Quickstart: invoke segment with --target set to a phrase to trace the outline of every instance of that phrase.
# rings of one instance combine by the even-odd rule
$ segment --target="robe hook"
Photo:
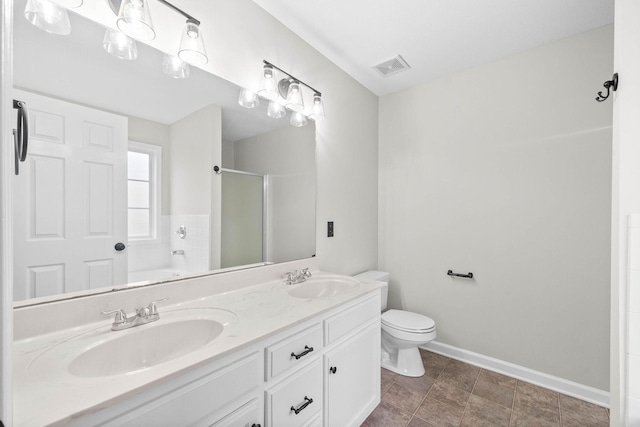
[[[606,100],[610,95],[610,88],[612,88],[614,92],[617,90],[618,84],[618,73],[614,73],[616,74],[613,74],[612,80],[605,81],[603,85],[607,90],[607,91],[606,95],[603,95],[602,91],[598,91],[598,95],[595,99],[599,102],[602,102]]]

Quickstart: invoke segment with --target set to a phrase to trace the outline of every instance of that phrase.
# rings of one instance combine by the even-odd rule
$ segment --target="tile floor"
[[[361,427],[447,427],[470,426],[543,426],[584,427],[609,425],[609,414],[607,409],[528,383],[433,353],[420,350],[426,372],[424,376],[419,378],[404,377],[383,369],[381,375],[381,402]]]

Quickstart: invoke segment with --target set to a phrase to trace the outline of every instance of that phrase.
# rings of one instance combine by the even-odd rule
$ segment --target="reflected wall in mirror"
[[[132,61],[115,58],[102,48],[105,28],[76,14],[70,14],[72,30],[71,36],[51,35],[29,24],[22,15],[26,1],[16,0],[14,10],[14,98],[28,102],[31,127],[29,154],[13,182],[14,230],[14,300],[24,301],[39,297],[42,302],[72,292],[103,291],[122,285],[153,283],[243,265],[261,265],[310,257],[315,255],[315,128],[312,121],[304,128],[290,127],[288,117],[276,120],[266,117],[266,102],[249,111],[236,104],[240,87],[192,66],[189,79],[173,79],[161,72],[164,53],[138,42],[138,57]]]

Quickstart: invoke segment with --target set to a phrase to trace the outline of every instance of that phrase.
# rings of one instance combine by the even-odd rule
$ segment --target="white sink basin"
[[[129,375],[152,368],[199,350],[212,343],[222,335],[229,324],[238,320],[237,316],[226,309],[188,309],[160,312],[160,320],[121,331],[111,331],[110,324],[82,332],[76,335],[63,340],[42,352],[28,365],[28,374],[43,379],[59,379],[65,376],[87,379],[120,375]]]
[[[347,277],[335,276],[320,276],[322,277],[312,278],[302,283],[294,285],[290,285],[287,291],[289,295],[298,298],[312,299],[321,298],[327,298],[350,292],[361,284],[357,279]]]
[[[162,324],[162,318],[156,322],[136,327],[126,331],[113,332],[113,339],[101,342],[81,353],[69,364],[68,371],[73,375],[81,377],[98,377],[129,373],[157,365],[192,352],[210,343],[222,333],[224,326],[215,320],[207,319],[191,319]],[[130,332],[125,335],[117,335],[122,332]]]

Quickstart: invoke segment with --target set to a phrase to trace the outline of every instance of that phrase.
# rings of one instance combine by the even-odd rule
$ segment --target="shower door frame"
[[[249,172],[226,168],[221,168],[221,173],[231,173],[260,177],[263,179],[262,204],[262,263],[268,262],[269,257],[268,242],[269,235],[268,231],[269,217],[269,206],[268,202],[269,186],[269,174],[261,174]],[[221,186],[221,191],[225,191],[224,190]]]

